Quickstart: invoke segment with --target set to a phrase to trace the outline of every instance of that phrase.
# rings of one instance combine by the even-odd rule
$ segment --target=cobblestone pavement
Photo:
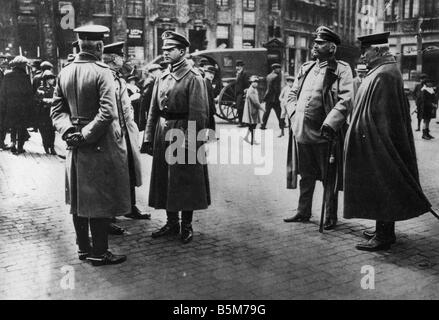
[[[285,189],[285,169],[287,137],[278,138],[275,130],[272,145],[274,153],[273,172],[269,175],[255,175],[253,165],[210,165],[210,170],[213,204],[208,210],[196,212],[194,220],[195,236],[193,243],[184,246],[176,239],[151,239],[150,233],[165,222],[165,213],[147,208],[147,199],[151,158],[144,155],[144,173],[147,184],[137,190],[139,208],[152,214],[152,221],[134,221],[119,217],[119,224],[129,231],[125,236],[111,236],[110,245],[112,252],[128,254],[127,262],[117,266],[94,267],[77,259],[73,226],[64,201],[64,161],[58,157],[43,155],[39,135],[33,132],[31,141],[26,144],[27,153],[18,157],[4,151],[0,152],[0,299],[293,299],[348,299],[439,298],[439,222],[430,214],[397,224],[397,242],[388,252],[366,253],[355,250],[353,245],[362,240],[362,231],[373,226],[371,221],[341,219],[338,229],[321,234],[317,232],[321,186],[317,186],[312,222],[307,224],[285,224],[282,219],[293,214],[296,208],[298,191]],[[432,141],[421,141],[419,132],[415,133],[422,183],[425,191],[435,207],[439,207],[439,124],[432,123],[432,134],[438,137]],[[361,268],[368,265],[375,268],[375,290],[363,290]],[[74,289],[63,289],[63,273],[75,276]],[[235,125],[219,124],[222,129],[235,129]],[[244,153],[249,154],[251,147],[244,145]],[[269,125],[275,127],[274,114]],[[222,139],[219,144],[224,147],[227,139]],[[62,143],[58,141],[58,150],[62,152]],[[245,128],[239,133],[244,136]]]

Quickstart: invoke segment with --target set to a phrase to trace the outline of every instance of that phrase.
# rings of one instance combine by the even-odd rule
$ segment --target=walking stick
[[[335,162],[335,157],[333,153],[334,146],[336,142],[335,140],[329,143],[327,155],[326,160],[326,171],[324,176],[323,185],[324,186],[323,193],[323,197],[321,211],[320,221],[319,232],[323,234],[323,227],[325,211],[325,203],[326,193],[328,189],[329,179],[329,173],[331,165]]]
[[[439,215],[432,209],[430,209],[430,211],[433,215],[435,217],[439,220]]]

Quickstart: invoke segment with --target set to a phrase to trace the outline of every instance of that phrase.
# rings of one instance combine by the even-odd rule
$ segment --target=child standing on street
[[[250,86],[247,91],[245,101],[242,122],[248,125],[248,130],[244,140],[252,145],[258,143],[254,141],[254,131],[257,125],[257,124],[261,123],[260,111],[264,111],[260,103],[258,89],[257,91],[259,78],[258,76],[250,76]],[[251,135],[251,140],[248,139],[249,135]]]

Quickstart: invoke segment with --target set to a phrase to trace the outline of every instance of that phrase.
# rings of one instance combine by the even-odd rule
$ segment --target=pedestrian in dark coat
[[[52,105],[53,101],[53,97],[55,86],[56,76],[49,70],[45,70],[42,76],[42,86],[39,87],[37,91],[37,101],[38,99],[36,117],[38,128],[40,132],[44,149],[47,154],[57,155],[54,145],[55,139],[55,130],[53,126],[52,120],[50,116],[50,109]]]
[[[312,203],[316,180],[323,181],[326,185],[324,196],[325,216],[324,230],[335,229],[337,222],[338,200],[338,192],[342,190],[342,159],[343,143],[346,130],[346,122],[352,108],[353,94],[353,85],[352,72],[348,63],[334,59],[337,46],[341,41],[339,36],[327,27],[322,26],[317,29],[317,37],[314,42],[313,54],[317,60],[307,62],[301,67],[289,94],[287,107],[291,125],[288,148],[287,169],[287,188],[293,189],[297,188],[297,175],[301,175],[300,184],[300,196],[296,215],[290,218],[284,219],[285,222],[308,222],[312,214]]]
[[[239,126],[245,126],[242,122],[243,113],[245,100],[244,101],[245,92],[248,88],[250,84],[249,81],[249,76],[244,69],[245,63],[241,60],[237,60],[236,63],[236,72],[237,70],[236,79],[235,91],[236,97],[236,107],[238,111]]]
[[[125,261],[127,257],[113,255],[108,249],[108,225],[113,217],[125,215],[131,212],[129,167],[126,140],[123,138],[118,116],[114,78],[108,66],[101,62],[104,44],[103,45],[104,34],[110,32],[106,26],[90,25],[74,29],[78,34],[81,51],[72,63],[61,70],[58,78],[51,115],[55,127],[69,147],[66,163],[66,203],[70,205],[70,213],[72,214],[79,248],[79,258],[82,260],[86,258],[94,265],[117,264]],[[90,246],[88,234],[89,225],[91,231],[93,246]]]
[[[423,117],[422,103],[421,100],[422,97],[421,92],[422,87],[425,85],[425,80],[429,77],[425,74],[421,74],[420,77],[420,81],[415,87],[413,93],[414,101],[415,99],[417,118],[417,123],[418,125],[416,131],[420,131],[421,129],[421,125]]]
[[[387,249],[395,242],[395,221],[407,220],[421,215],[428,211],[431,207],[420,186],[414,141],[411,126],[409,104],[405,94],[403,80],[394,58],[389,52],[388,39],[389,33],[381,33],[358,38],[362,43],[362,58],[368,66],[369,71],[356,97],[354,111],[345,141],[344,186],[344,217],[348,219],[355,218],[376,220],[376,233],[364,232],[365,236],[371,240],[357,245],[357,249],[371,251]]]
[[[5,75],[0,91],[0,127],[4,130],[11,129],[11,140],[12,144],[11,149],[13,153],[18,154],[25,152],[23,148],[25,142],[29,137],[27,130],[32,121],[33,113],[35,108],[34,99],[34,95],[29,77],[26,72],[26,68],[28,61],[24,56],[18,56],[11,61],[12,71]]]
[[[279,128],[282,130],[284,127],[284,121],[281,120],[281,110],[279,97],[281,92],[281,79],[282,75],[281,68],[281,64],[276,63],[271,66],[273,71],[267,76],[267,88],[263,100],[266,104],[266,110],[263,116],[262,121],[261,129],[265,131],[267,122],[272,110],[274,110],[279,123]]]
[[[422,139],[429,140],[435,138],[430,135],[430,131],[429,127],[431,119],[436,118],[437,105],[438,101],[438,96],[436,91],[436,87],[434,81],[430,79],[426,79],[425,83],[421,89],[419,94],[420,98],[420,108],[422,108],[423,130]]]
[[[178,234],[180,230],[178,213],[182,211],[181,234],[182,243],[187,243],[193,239],[192,221],[193,211],[205,209],[209,206],[211,201],[208,175],[206,162],[196,155],[204,155],[203,142],[195,141],[198,132],[206,128],[208,123],[209,105],[206,85],[203,77],[184,59],[189,42],[183,35],[170,31],[165,31],[162,36],[164,41],[163,54],[165,61],[169,61],[171,65],[157,80],[154,87],[149,115],[147,122],[142,150],[153,155],[149,201],[149,205],[157,209],[165,209],[167,213],[167,222],[165,226],[152,234],[153,238],[171,234]],[[184,136],[171,143],[166,136],[170,134],[180,134]],[[178,154],[182,152],[184,159],[174,159],[173,149],[174,145]]]
[[[213,81],[215,77],[216,72],[216,68],[212,66],[208,67],[204,69],[205,74],[205,78],[208,96],[209,104],[209,119],[208,128],[214,131],[215,131],[216,126],[215,121],[216,107],[215,102],[215,98],[213,85]]]

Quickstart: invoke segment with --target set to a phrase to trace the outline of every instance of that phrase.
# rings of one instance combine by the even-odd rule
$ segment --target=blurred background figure
[[[435,138],[430,135],[430,123],[431,119],[436,118],[437,102],[438,99],[436,90],[435,83],[431,78],[425,79],[425,83],[421,89],[420,98],[420,107],[422,110],[423,127],[422,134],[422,139],[429,140]]]
[[[139,124],[140,106],[141,92],[137,84],[139,79],[136,75],[130,75],[127,79],[127,83],[126,83],[128,95],[132,105],[134,112],[134,120],[138,128],[140,128]]]
[[[353,80],[354,92],[354,97],[356,96],[358,89],[360,86],[363,80],[366,76],[368,71],[367,66],[363,64],[358,64],[355,70],[356,74],[356,76]]]
[[[292,87],[294,83],[294,79],[296,79],[292,76],[287,76],[286,79],[286,84],[282,90],[280,95],[279,98],[281,110],[280,121],[281,125],[282,123],[281,132],[279,136],[279,137],[283,137],[284,135],[284,129],[286,125],[287,109],[286,107],[287,105],[288,94]]]
[[[244,106],[243,112],[242,123],[248,125],[248,130],[244,140],[245,141],[252,145],[258,144],[254,139],[254,131],[257,125],[257,124],[261,123],[261,119],[260,112],[264,112],[264,110],[261,106],[259,99],[258,88],[259,77],[254,75],[249,78],[250,86],[247,91]],[[249,135],[252,137],[248,140]]]
[[[160,76],[162,72],[160,64],[152,64],[147,67],[147,75],[143,82],[142,89],[139,114],[139,121],[138,119],[139,130],[142,131],[145,129],[147,116],[148,115],[151,102],[152,93],[155,81]]]
[[[4,142],[6,130],[11,129],[11,146],[8,146],[14,154],[20,154],[25,152],[24,147],[25,141],[29,140],[29,134],[27,128],[32,119],[32,112],[34,108],[34,95],[31,82],[26,70],[28,63],[28,59],[23,56],[17,56],[11,61],[12,71],[6,74],[2,83],[0,90],[0,145],[4,147]]]
[[[37,111],[36,113],[37,125],[40,132],[44,149],[46,154],[57,155],[54,145],[55,139],[55,130],[53,126],[52,120],[50,116],[50,110],[53,100],[53,95],[55,87],[56,75],[50,70],[45,70],[42,75],[42,85],[38,88],[37,93]]]
[[[415,111],[417,114],[417,129],[414,131],[420,131],[420,127],[422,122],[423,117],[422,108],[422,94],[421,90],[425,84],[425,80],[429,77],[425,74],[421,74],[419,78],[420,81],[416,85],[413,92],[413,97],[415,101],[416,106],[416,110]]]

